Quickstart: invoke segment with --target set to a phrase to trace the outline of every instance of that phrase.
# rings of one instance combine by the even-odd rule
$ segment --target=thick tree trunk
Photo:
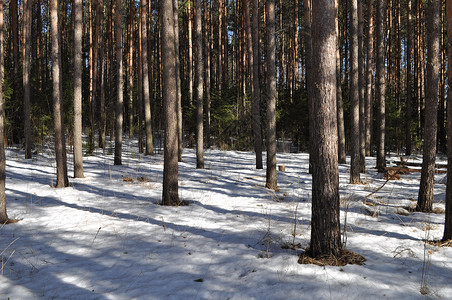
[[[313,163],[312,206],[311,237],[310,247],[308,253],[311,257],[339,256],[343,250],[340,237],[339,177],[338,172],[336,96],[336,52],[337,40],[336,23],[337,12],[334,0],[318,0],[312,2],[312,51],[317,54],[313,56],[313,69],[317,71],[313,73],[313,135],[317,137],[313,141]]]
[[[74,101],[73,138],[74,152],[73,156],[74,164],[74,178],[83,178],[84,176],[83,168],[82,137],[82,12],[82,0],[74,0],[73,12],[75,20],[74,37]]]
[[[145,143],[145,155],[153,155],[153,142],[152,123],[151,108],[150,93],[151,91],[149,82],[148,47],[147,43],[148,39],[147,25],[148,19],[148,5],[147,0],[141,0],[141,30],[142,54],[142,59],[143,91],[144,110],[146,138]]]
[[[116,56],[117,64],[116,68],[117,90],[116,109],[115,128],[115,144],[114,165],[122,165],[122,145],[123,123],[123,91],[124,87],[123,70],[123,56],[122,33],[122,13],[121,0],[115,0],[115,34]]]
[[[0,84],[0,224],[4,224],[8,222],[7,209],[6,205],[7,201],[5,188],[6,174],[6,167],[5,144],[4,117],[3,85]],[[3,18],[3,1],[0,1],[0,82],[3,82],[4,76],[4,52],[3,41],[4,37],[3,32],[3,27],[4,23]]]
[[[452,240],[452,176],[447,176],[446,200],[445,221],[443,240]],[[448,45],[448,84],[450,88],[452,85],[452,0],[447,0],[446,4],[447,16],[447,21]],[[452,91],[449,87],[448,91],[447,102],[447,110],[448,120],[452,120]],[[452,174],[452,147],[447,147],[448,159],[448,174]],[[449,146],[452,140],[452,122],[449,121],[447,125],[447,135],[449,143]]]
[[[385,13],[385,0],[377,0],[376,30],[377,39],[376,44],[377,49],[376,50],[376,98],[378,102],[378,120],[377,135],[378,139],[377,148],[377,158],[376,167],[379,172],[383,172],[386,165],[385,154],[385,133],[386,129],[385,122],[386,120],[385,105],[385,51],[384,41],[385,33],[384,35]]]
[[[52,57],[53,94],[54,125],[55,135],[55,150],[57,170],[57,178],[56,187],[60,188],[69,186],[67,174],[66,145],[65,141],[63,116],[62,99],[61,65],[61,61],[59,25],[58,21],[59,17],[58,9],[59,5],[59,0],[51,0],[50,3],[51,33],[52,49],[51,53]]]
[[[276,166],[277,162],[276,157],[276,98],[277,94],[276,87],[276,52],[275,29],[275,0],[266,0],[266,12],[267,16],[266,20],[267,24],[266,31],[266,46],[267,84],[267,150],[266,187],[278,191],[277,180],[277,173]]]
[[[204,92],[203,88],[204,83],[203,72],[204,67],[203,64],[202,33],[202,21],[201,0],[195,0],[194,5],[195,3],[195,26],[194,30],[195,36],[194,43],[195,41],[195,54],[196,98],[197,107],[196,120],[196,157],[197,159],[196,168],[200,169],[204,169],[204,146],[203,139],[204,141],[203,118],[203,102]]]
[[[351,124],[350,142],[351,146],[351,156],[350,179],[350,183],[357,184],[361,182],[360,177],[360,150],[359,105],[359,85],[358,50],[358,7],[357,0],[351,0],[350,3],[350,83],[349,94],[350,98]]]
[[[428,0],[427,36],[427,84],[425,104],[425,122],[424,135],[423,160],[419,193],[417,205],[419,210],[425,212],[431,212],[433,208],[434,190],[434,180],[437,140],[437,115],[439,84],[439,70],[440,42],[440,6],[441,0]]]
[[[31,126],[30,103],[30,89],[31,81],[30,83],[31,55],[31,34],[32,0],[24,0],[23,4],[24,8],[23,13],[23,36],[24,34],[23,68],[22,72],[23,78],[23,89],[24,111],[24,126],[25,148],[25,159],[29,159],[32,157],[31,148]]]
[[[173,7],[172,0],[160,0],[160,14],[162,27],[161,46],[162,44],[163,86],[164,116],[165,122],[164,162],[163,185],[163,190],[162,205],[180,205],[178,193],[178,145],[177,122],[177,102],[175,49],[174,36],[174,28]]]

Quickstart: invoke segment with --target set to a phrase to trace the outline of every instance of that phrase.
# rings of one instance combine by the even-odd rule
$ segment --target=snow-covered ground
[[[205,150],[206,169],[195,170],[195,152],[186,148],[179,170],[179,195],[190,205],[179,207],[165,207],[158,204],[161,197],[163,164],[161,154],[146,158],[137,152],[135,141],[126,141],[123,152],[123,166],[113,166],[113,156],[98,154],[84,158],[85,179],[70,179],[71,187],[62,189],[51,188],[55,178],[55,162],[50,148],[31,160],[24,160],[22,150],[7,149],[7,192],[9,217],[19,219],[20,223],[3,226],[0,230],[1,271],[0,276],[0,299],[271,299],[393,299],[452,298],[452,248],[440,248],[424,243],[425,239],[442,239],[444,224],[444,214],[411,213],[403,208],[414,204],[417,198],[420,173],[403,175],[401,180],[391,181],[369,199],[363,198],[386,182],[373,168],[376,160],[367,158],[368,172],[362,175],[366,185],[348,185],[349,165],[340,165],[341,213],[342,227],[346,223],[344,239],[347,248],[366,257],[365,265],[349,265],[342,267],[323,267],[297,264],[298,256],[308,245],[310,237],[311,179],[308,173],[308,154],[278,154],[278,164],[287,166],[285,172],[278,172],[279,193],[275,194],[264,188],[265,170],[255,170],[253,152]],[[434,207],[444,209],[445,185],[438,182],[443,175],[437,175]],[[300,244],[302,248],[293,250],[280,247],[291,243]],[[69,169],[72,176],[72,158],[69,154]]]

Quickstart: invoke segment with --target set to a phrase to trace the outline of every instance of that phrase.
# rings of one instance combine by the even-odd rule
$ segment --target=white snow
[[[365,256],[367,260],[363,266],[325,267],[298,264],[298,255],[307,248],[310,239],[311,177],[308,173],[308,154],[278,153],[278,163],[286,166],[286,172],[278,172],[279,192],[275,194],[265,188],[265,170],[254,169],[254,154],[248,152],[205,150],[206,170],[195,170],[195,152],[186,148],[179,170],[179,192],[181,199],[188,201],[189,206],[167,207],[159,205],[162,191],[162,155],[144,156],[137,152],[136,141],[126,140],[123,150],[123,166],[113,166],[113,156],[97,154],[84,158],[85,179],[70,178],[71,187],[62,189],[51,188],[56,179],[54,156],[50,148],[30,160],[24,160],[22,150],[7,148],[7,204],[9,218],[21,219],[19,223],[3,226],[0,230],[0,252],[1,256],[0,299],[272,299],[395,299],[452,298],[452,249],[435,247],[425,243],[425,239],[441,239],[444,228],[444,214],[411,213],[404,209],[417,199],[420,174],[402,175],[402,180],[391,181],[381,190],[367,199],[363,198],[386,182],[373,168],[376,160],[367,157],[367,173],[361,175],[367,184],[349,185],[349,165],[340,165],[341,215],[342,226],[346,223],[344,240],[348,249]],[[444,209],[445,186],[437,176],[434,207]],[[281,249],[282,244],[301,243],[302,248],[297,250]],[[72,158],[69,154],[69,174],[73,175]],[[123,177],[133,178],[133,182],[123,181]]]

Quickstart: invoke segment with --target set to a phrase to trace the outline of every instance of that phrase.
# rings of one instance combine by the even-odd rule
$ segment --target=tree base
[[[300,255],[298,263],[303,264],[314,264],[320,266],[344,266],[350,264],[363,265],[366,260],[362,255],[354,253],[353,251],[343,250],[339,256],[327,256],[319,257],[315,258],[308,255],[308,251],[307,251]]]
[[[0,224],[4,225],[18,223],[19,221],[20,220],[12,219],[9,219],[5,220],[1,220]]]

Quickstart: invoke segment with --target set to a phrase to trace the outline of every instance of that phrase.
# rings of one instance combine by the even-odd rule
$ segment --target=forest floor
[[[308,173],[308,154],[278,153],[278,164],[287,166],[285,172],[278,171],[279,193],[265,189],[265,170],[254,169],[254,154],[249,152],[205,150],[205,170],[195,169],[195,151],[186,148],[179,169],[179,195],[190,205],[178,207],[161,207],[163,159],[161,154],[148,157],[139,154],[134,140],[126,140],[123,149],[123,166],[113,166],[113,154],[103,155],[99,152],[84,158],[85,179],[70,178],[71,187],[60,189],[51,188],[56,178],[54,154],[50,146],[30,160],[23,160],[23,149],[7,148],[7,182],[8,216],[21,221],[0,227],[0,299],[298,299],[401,299],[452,298],[452,248],[431,245],[425,241],[442,239],[444,226],[445,186],[442,174],[436,175],[434,208],[439,212],[429,214],[410,211],[407,207],[415,205],[418,193],[420,173],[405,174],[400,180],[390,180],[378,193],[365,197],[385,184],[385,179],[373,169],[375,158],[367,158],[367,173],[361,175],[365,183],[361,185],[349,185],[349,165],[340,165],[341,219],[344,243],[348,249],[365,256],[365,264],[336,267],[298,264],[298,257],[308,246],[310,238],[311,198],[311,177]],[[72,158],[69,154],[69,174],[73,175]]]

